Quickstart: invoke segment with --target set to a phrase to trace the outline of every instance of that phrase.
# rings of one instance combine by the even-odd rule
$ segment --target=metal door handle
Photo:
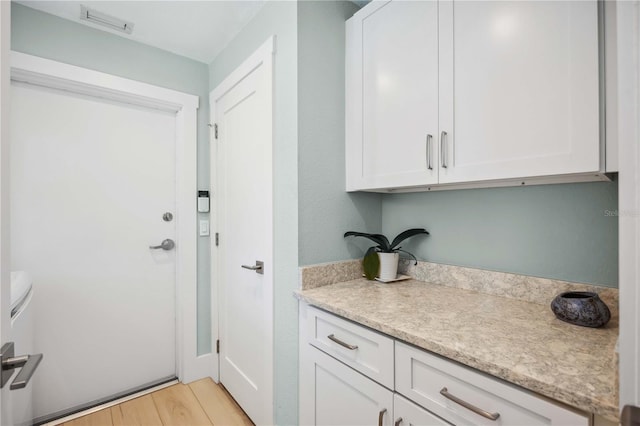
[[[354,350],[358,349],[358,346],[349,344],[335,337],[334,334],[331,334],[327,336],[327,338],[340,345],[350,350]]]
[[[384,415],[387,411],[386,407],[385,409],[383,409],[379,412],[378,425],[378,426],[382,426],[383,422],[383,419]]]
[[[43,358],[43,354],[37,354],[33,355],[27,355],[20,357],[11,358],[6,360],[7,364],[13,364],[13,368],[17,368],[22,367],[20,371],[10,386],[10,390],[25,388],[33,375],[39,364]],[[4,361],[3,363],[3,369],[4,367]]]
[[[43,358],[43,354],[14,356],[14,342],[9,342],[0,349],[1,376],[0,387],[3,387],[8,382],[16,368],[22,368],[10,386],[10,390],[14,390],[23,388],[27,386],[39,364]]]
[[[442,168],[447,168],[447,164],[448,162],[447,157],[446,144],[447,132],[443,131],[441,133],[440,149],[441,153],[441,164]]]
[[[501,415],[498,413],[491,413],[487,411],[481,409],[467,402],[462,400],[455,396],[449,393],[446,387],[443,387],[439,393],[448,399],[481,416],[493,421],[497,420]]]
[[[242,265],[242,268],[250,270],[258,270],[262,269],[262,266],[255,265],[253,266],[246,265]]]
[[[171,239],[164,239],[161,244],[156,246],[149,246],[150,249],[161,249],[166,251],[171,250],[175,247],[175,242]]]
[[[433,170],[432,163],[432,136],[431,134],[427,134],[426,143],[426,148],[427,152],[426,155],[427,169],[429,170]]]
[[[403,421],[402,417],[400,417],[395,421],[394,426],[400,426],[400,425]]]
[[[251,265],[241,265],[242,268],[254,271],[259,274],[264,274],[264,263],[263,261],[259,261],[257,260],[255,265],[249,266]]]

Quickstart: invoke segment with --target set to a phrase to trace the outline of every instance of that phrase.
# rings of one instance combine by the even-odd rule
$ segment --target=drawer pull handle
[[[394,426],[400,426],[400,425],[403,421],[402,417],[400,417],[395,421]]]
[[[358,346],[356,345],[352,345],[344,342],[337,338],[332,334],[330,335],[328,335],[327,338],[340,345],[350,350],[354,350],[358,349]]]
[[[464,401],[449,393],[446,387],[445,387],[440,390],[440,394],[452,401],[468,409],[477,414],[493,421],[497,420],[501,415],[498,413],[491,413],[481,409],[471,404]]]
[[[378,425],[378,426],[382,426],[383,424],[383,419],[384,415],[387,411],[386,407],[385,409],[383,409],[379,412]]]

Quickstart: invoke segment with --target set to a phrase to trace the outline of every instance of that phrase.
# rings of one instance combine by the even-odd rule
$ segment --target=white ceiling
[[[79,1],[34,1],[22,0],[17,3],[126,38],[130,39],[184,56],[204,63],[209,64],[256,14],[264,4],[265,0],[197,1],[98,1],[91,0]],[[127,34],[106,28],[80,19],[80,7],[81,3],[100,12],[134,23],[133,34]]]

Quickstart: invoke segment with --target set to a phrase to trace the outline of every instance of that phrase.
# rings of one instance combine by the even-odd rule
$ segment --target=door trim
[[[638,145],[640,138],[640,121],[638,117],[640,109],[640,4],[637,0],[628,2],[615,2],[616,34],[617,49],[612,52],[616,59],[614,74],[617,84],[612,95],[617,103],[613,120],[609,123],[618,139],[619,181],[618,185],[619,195],[618,217],[619,221],[619,280],[620,302],[619,367],[620,386],[619,391],[619,404],[620,410],[626,405],[640,405],[640,311],[640,262],[638,258],[640,254],[640,152]]]
[[[214,89],[210,93],[210,122],[215,124],[216,110],[216,101],[222,97],[256,68],[263,64],[266,77],[271,84],[267,92],[270,109],[271,121],[271,143],[273,147],[273,56],[276,50],[275,43],[275,36],[271,36],[259,48],[231,73]],[[221,283],[219,275],[219,252],[215,237],[210,239],[212,258],[211,291],[212,320],[212,337],[213,347],[220,337],[219,330],[219,317],[220,307],[219,290]],[[266,354],[260,355],[267,358],[266,364],[271,366],[271,371],[268,372],[269,382],[266,388],[270,389],[269,399],[272,403],[270,408],[272,419],[274,410],[273,373],[274,352],[273,343],[273,272],[276,266],[270,266],[269,270],[272,275],[272,286],[265,295],[265,300],[270,306],[270,323],[267,327],[270,333],[268,337],[270,347]],[[214,132],[211,132],[210,157],[211,170],[210,177],[210,187],[214,195],[218,187],[217,166],[217,145]],[[211,222],[214,228],[214,235],[221,226],[218,222],[219,200],[216,196],[213,202],[215,207],[211,212]],[[219,353],[213,353],[213,372],[212,377],[216,383],[220,383],[219,364]],[[269,214],[273,215],[273,203]],[[275,255],[272,260],[275,264]]]
[[[176,113],[176,236],[180,246],[176,252],[176,373],[180,381],[187,383],[211,374],[211,354],[197,356],[197,244],[196,225],[197,215],[195,197],[197,193],[196,168],[197,136],[197,112],[200,97],[120,77],[18,52],[11,51],[11,79],[32,84],[111,100]]]
[[[11,24],[11,2],[0,2],[0,148],[0,293],[0,344],[5,343],[10,337],[10,229],[9,214],[10,210],[9,199],[9,179],[10,171],[9,150],[10,142],[9,138],[10,108],[10,68],[9,64],[10,54]],[[9,394],[9,389],[5,388],[0,391],[0,424],[11,424],[12,414],[11,398]]]

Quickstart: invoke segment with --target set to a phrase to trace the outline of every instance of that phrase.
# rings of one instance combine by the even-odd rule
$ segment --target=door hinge
[[[216,232],[215,235],[215,245],[218,246],[219,246],[219,233]]]
[[[218,137],[218,124],[216,124],[218,123],[214,124],[214,137],[217,141]]]
[[[216,343],[216,353],[219,354],[220,352],[220,340],[217,340]]]

